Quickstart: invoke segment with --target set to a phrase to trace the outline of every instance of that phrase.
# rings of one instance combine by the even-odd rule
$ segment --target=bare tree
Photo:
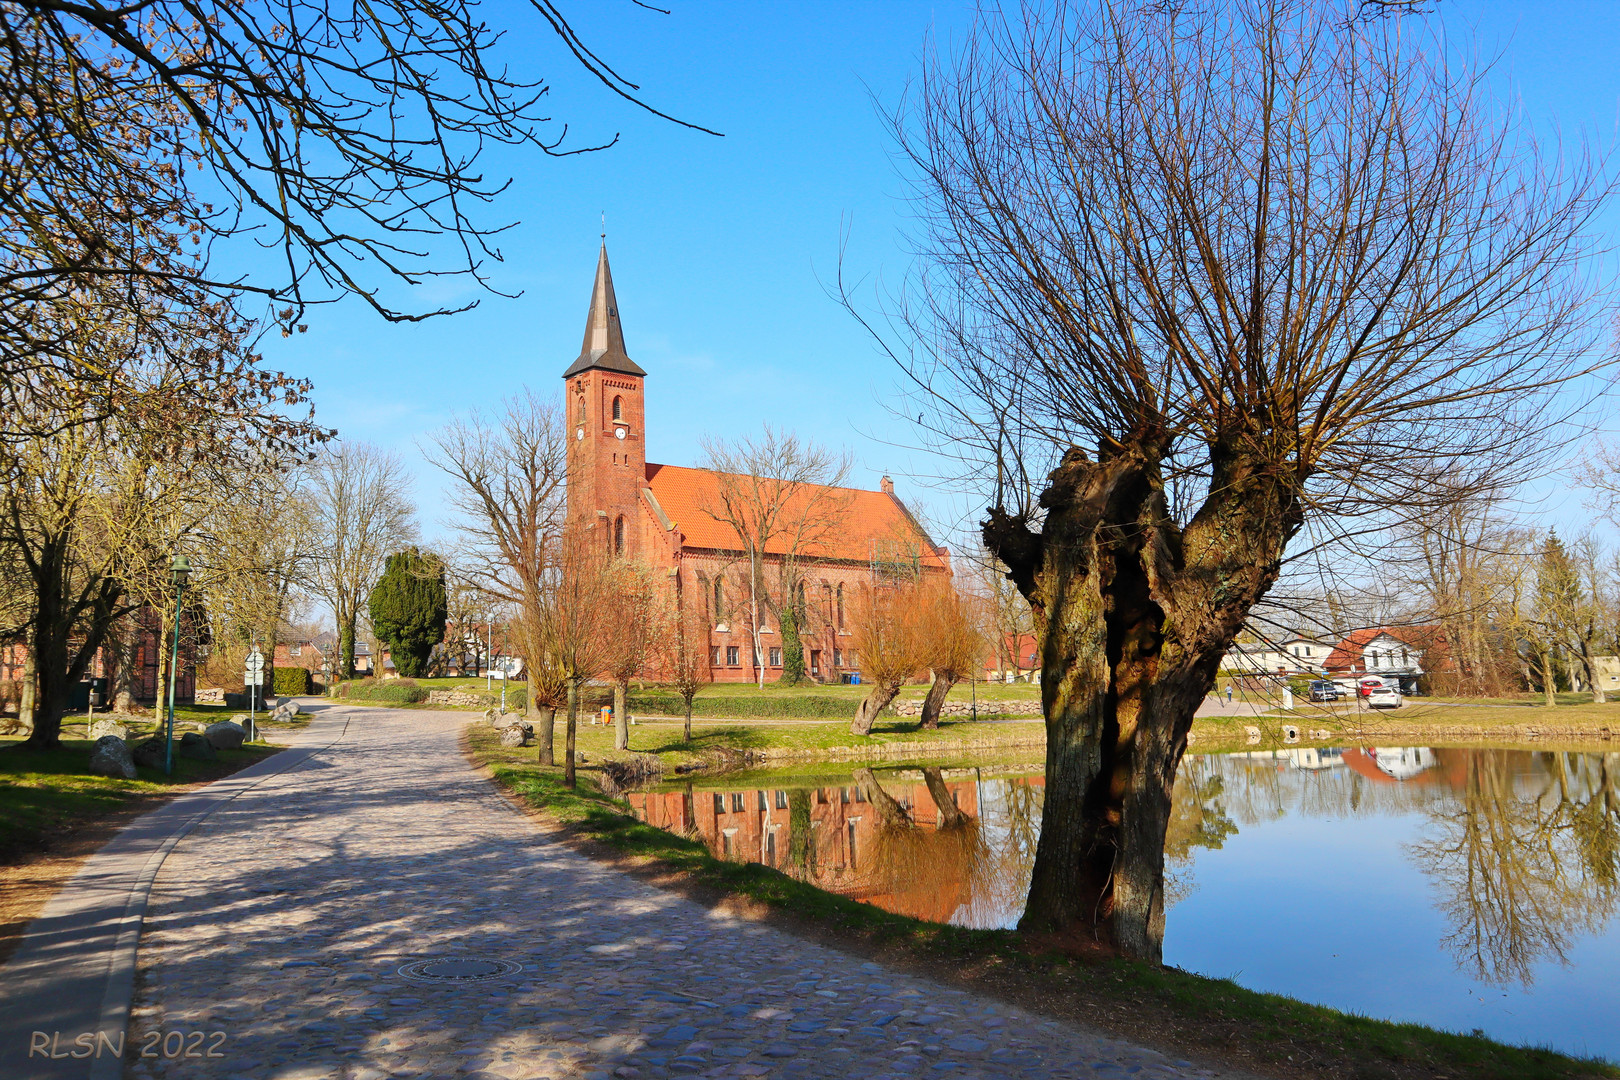
[[[869,735],[879,714],[892,703],[902,686],[925,665],[926,647],[919,633],[918,606],[915,601],[918,585],[914,583],[864,590],[856,602],[855,627],[850,646],[858,654],[862,677],[871,681],[872,688],[862,700],[851,724],[851,734]]]
[[[409,497],[409,481],[398,456],[365,443],[339,443],[327,449],[310,467],[309,489],[316,520],[317,554],[310,577],[311,590],[330,607],[339,637],[338,678],[352,678],[356,637],[366,598],[380,574],[387,555],[416,539],[415,508]],[[380,671],[381,655],[372,656],[374,672]]]
[[[580,690],[585,680],[603,671],[609,658],[602,646],[607,639],[607,603],[612,591],[613,560],[586,528],[566,527],[557,548],[558,557],[548,571],[541,594],[542,602],[535,615],[535,633],[544,639],[546,663],[553,665],[566,684],[567,713],[565,742],[564,785],[570,788],[576,786],[576,741]]]
[[[709,641],[710,622],[706,616],[703,599],[689,596],[682,585],[681,578],[676,576],[675,608],[672,619],[674,641],[670,649],[671,683],[682,698],[684,710],[683,739],[690,744],[692,736],[692,717],[695,697],[702,688],[713,680]]]
[[[451,478],[450,502],[464,549],[458,559],[475,589],[510,606],[516,614],[517,645],[529,673],[531,705],[554,710],[557,704],[545,680],[562,678],[544,632],[547,578],[556,568],[564,526],[566,462],[566,433],[558,404],[527,389],[503,403],[500,414],[487,418],[475,411],[432,436],[428,459]],[[543,716],[538,738],[542,763],[551,764],[553,715]]]
[[[1585,272],[1586,232],[1611,191],[1590,161],[1555,162],[1485,98],[1485,72],[1399,19],[1364,20],[1349,0],[1285,0],[1191,7],[1144,0],[1079,0],[1026,9],[1022,24],[992,12],[955,57],[932,60],[894,132],[918,180],[920,274],[898,313],[908,344],[892,347],[915,397],[900,406],[960,459],[991,505],[983,538],[1031,604],[1042,627],[1042,693],[1048,728],[1046,810],[1023,928],[1104,940],[1127,955],[1158,960],[1163,932],[1163,848],[1175,774],[1194,713],[1249,613],[1275,583],[1291,541],[1336,543],[1545,467],[1580,399],[1570,383],[1613,359],[1595,347],[1606,312]]]
[[[982,625],[982,607],[975,597],[963,595],[949,579],[940,578],[921,581],[913,601],[920,658],[932,674],[932,682],[923,702],[918,729],[937,729],[941,710],[950,689],[960,681],[971,676],[982,664],[988,644]]]
[[[766,425],[760,437],[741,437],[733,441],[705,440],[705,467],[716,476],[716,495],[699,507],[706,513],[735,530],[748,563],[748,588],[754,668],[759,686],[764,687],[763,613],[774,613],[782,632],[785,681],[796,681],[789,672],[803,673],[803,654],[798,632],[805,619],[802,558],[817,554],[837,533],[848,513],[849,497],[844,488],[851,466],[850,458]],[[765,571],[768,556],[774,561],[775,580],[768,582]]]
[[[604,660],[603,670],[613,681],[615,749],[629,749],[628,687],[632,680],[669,667],[663,656],[673,628],[669,625],[670,605],[665,584],[650,566],[627,559],[615,559],[609,573],[599,629],[603,637],[597,647]]]

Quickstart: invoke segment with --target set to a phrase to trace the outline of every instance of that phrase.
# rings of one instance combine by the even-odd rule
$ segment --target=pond
[[[1610,919],[1620,898],[1620,754],[1380,746],[1187,756],[1180,773],[1167,847],[1166,963],[1353,1012],[1620,1060],[1620,926]],[[629,795],[638,818],[702,839],[716,856],[767,863],[828,890],[916,917],[974,927],[1013,927],[1021,914],[1040,823],[1043,783],[1037,767],[909,767],[814,775],[759,772],[694,780]]]

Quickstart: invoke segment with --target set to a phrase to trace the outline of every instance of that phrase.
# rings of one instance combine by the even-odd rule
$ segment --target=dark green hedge
[[[338,696],[353,700],[374,701],[396,704],[419,703],[426,700],[428,691],[411,680],[401,679],[379,682],[366,681],[344,683],[339,687]]]
[[[273,669],[273,696],[307,695],[312,692],[310,674],[307,668],[300,667],[278,667]]]

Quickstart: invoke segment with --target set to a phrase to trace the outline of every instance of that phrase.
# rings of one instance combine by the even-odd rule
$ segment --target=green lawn
[[[472,758],[543,816],[566,827],[574,835],[663,874],[664,882],[694,889],[705,902],[729,897],[766,907],[784,920],[837,936],[850,947],[898,963],[916,962],[947,980],[978,989],[1009,991],[1066,1015],[1080,1015],[1123,1036],[1173,1042],[1184,1050],[1229,1059],[1238,1046],[1249,1061],[1284,1065],[1308,1047],[1310,1066],[1341,1076],[1415,1077],[1440,1075],[1481,1080],[1535,1080],[1582,1077],[1620,1077],[1620,1068],[1598,1060],[1580,1060],[1544,1050],[1506,1046],[1487,1039],[1364,1018],[1280,996],[1249,991],[1234,983],[1118,959],[1077,959],[1040,951],[1014,931],[976,931],[924,922],[831,894],[760,864],[716,860],[703,845],[634,820],[626,803],[603,796],[587,768],[574,791],[561,786],[561,770],[533,765],[533,751],[501,748],[493,730],[475,725],[468,734]]]
[[[0,738],[0,863],[13,863],[40,849],[44,841],[139,801],[174,793],[195,784],[216,779],[273,754],[280,748],[258,744],[234,751],[219,751],[217,761],[205,762],[175,757],[175,773],[166,777],[161,770],[138,769],[137,780],[90,775],[86,769],[93,743],[85,738],[64,738],[61,749],[43,752],[25,749],[18,738]]]

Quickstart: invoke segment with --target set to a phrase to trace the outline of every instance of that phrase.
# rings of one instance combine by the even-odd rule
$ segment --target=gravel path
[[[142,943],[127,1076],[374,1080],[385,1077],[598,1078],[694,1075],[722,1077],[1207,1077],[1217,1073],[802,941],[782,932],[713,913],[551,843],[463,760],[456,739],[468,715],[356,708],[342,741],[215,812],[171,852],[157,879]],[[422,968],[456,979],[422,979]]]

